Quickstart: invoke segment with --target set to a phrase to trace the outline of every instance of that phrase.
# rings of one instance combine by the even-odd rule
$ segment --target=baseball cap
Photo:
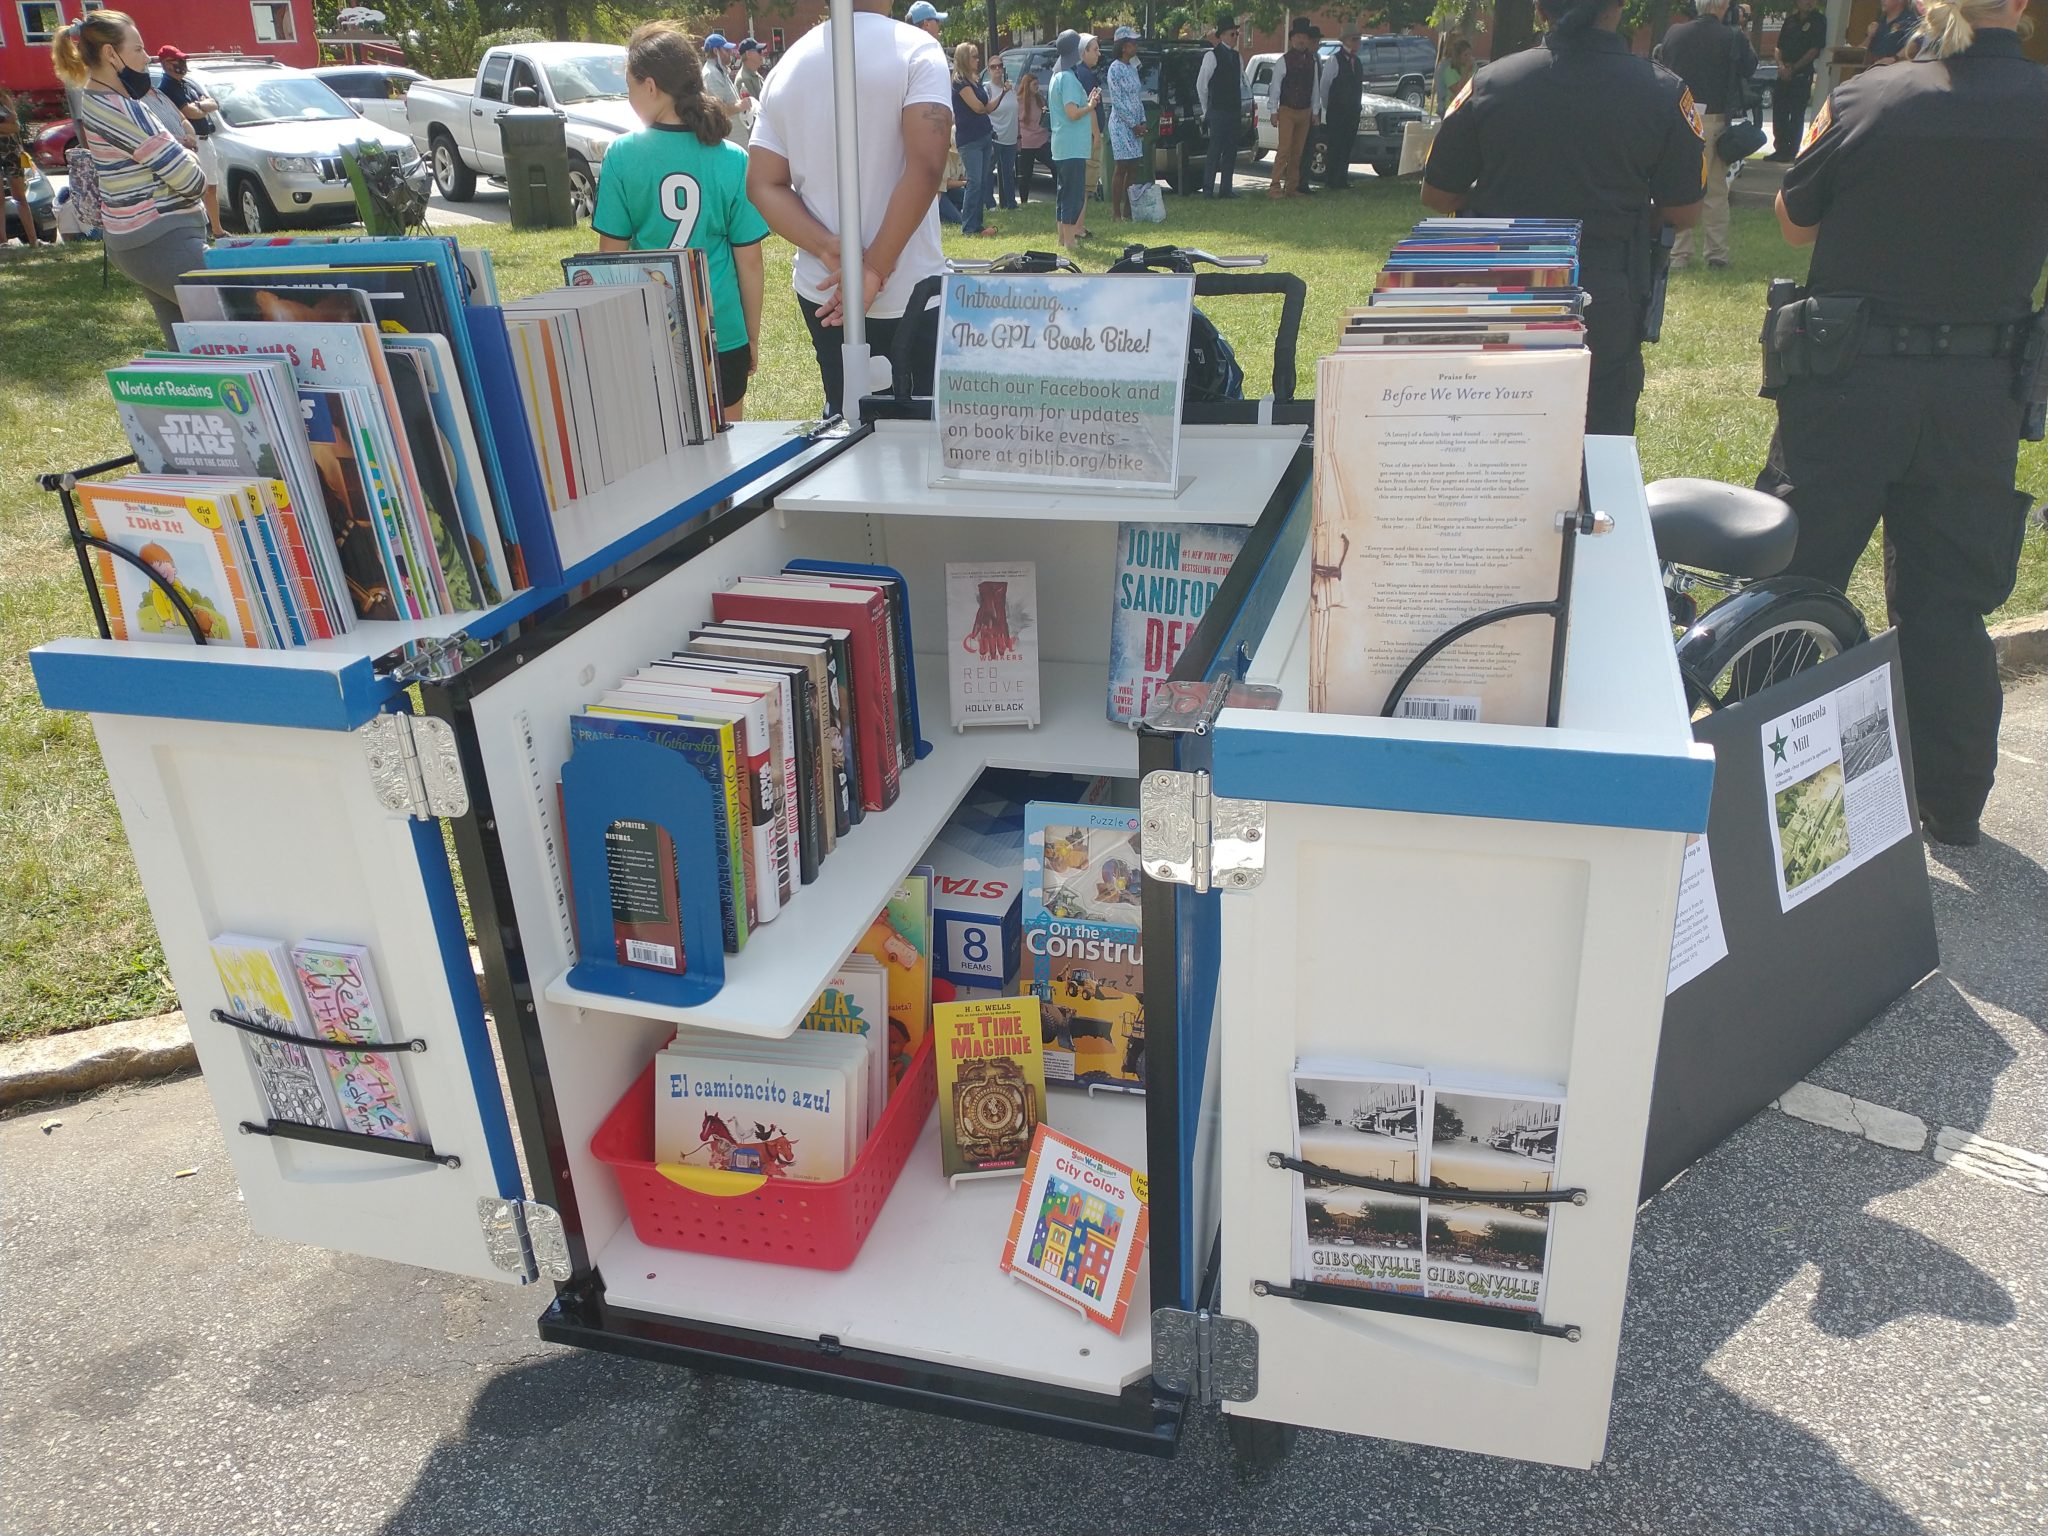
[[[742,53],[751,51],[756,52],[762,51],[762,45],[759,40],[752,37],[747,37],[738,44],[738,48]]]
[[[189,56],[182,50],[172,45],[165,45],[159,49],[157,56],[159,62],[185,61]]]
[[[704,51],[715,51],[729,49],[732,45],[722,33],[712,33],[704,39]]]
[[[929,0],[915,0],[907,14],[907,21],[913,25],[920,25],[929,21],[934,21],[944,24],[949,18],[948,13],[939,11]]]

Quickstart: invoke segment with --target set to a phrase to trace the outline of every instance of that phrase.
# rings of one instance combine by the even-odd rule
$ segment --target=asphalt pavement
[[[1274,1473],[1240,1476],[1215,1416],[1198,1413],[1176,1460],[1157,1461],[541,1344],[532,1331],[541,1295],[258,1240],[248,1234],[202,1083],[189,1078],[21,1113],[0,1123],[0,1531],[15,1533],[499,1533],[1160,1532],[1757,1533],[2026,1533],[2048,1526],[2048,1197],[1766,1110],[1642,1210],[1607,1459],[1589,1474],[1307,1432]],[[1946,1125],[2048,1152],[2048,678],[2036,675],[2009,694],[2004,766],[1983,846],[1930,860],[1945,966],[1812,1074],[1815,1082]]]

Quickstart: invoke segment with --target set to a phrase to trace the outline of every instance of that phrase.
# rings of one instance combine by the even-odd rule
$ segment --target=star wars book
[[[1061,1083],[1100,1084],[1140,1090],[1145,1085],[1144,959],[1138,813],[1120,807],[1030,802],[1026,805],[1023,869],[1023,987],[1040,1001],[1047,1080]]]
[[[1428,1091],[1431,1142],[1428,1151],[1425,1292],[1428,1297],[1527,1311],[1542,1311],[1553,1212],[1549,1203],[1479,1203],[1457,1200],[1457,1190],[1544,1193],[1554,1188],[1564,1094],[1553,1085],[1464,1085],[1438,1076]]]
[[[1147,1237],[1148,1219],[1144,1175],[1041,1124],[1033,1141],[1001,1262],[1004,1272],[1051,1295],[1117,1335],[1124,1329]]]
[[[1304,1061],[1291,1077],[1296,1115],[1293,1155],[1308,1167],[1294,1175],[1296,1273],[1307,1280],[1414,1296],[1423,1296],[1423,1198],[1366,1188],[1345,1182],[1348,1175],[1417,1186],[1425,1179],[1425,1146],[1419,1132],[1425,1081],[1421,1073]]]
[[[998,997],[940,1004],[933,1008],[942,1165],[946,1177],[1022,1168],[1029,1153],[1033,1134],[1045,1118],[1045,1085],[1037,998]]]

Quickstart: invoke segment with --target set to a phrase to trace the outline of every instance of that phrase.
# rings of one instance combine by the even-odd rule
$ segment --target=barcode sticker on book
[[[1478,722],[1481,717],[1479,696],[1420,696],[1411,694],[1404,697],[1396,707],[1395,716],[1400,718]]]
[[[626,939],[624,943],[628,963],[657,967],[669,970],[676,969],[677,961],[676,948],[672,946],[631,939]]]

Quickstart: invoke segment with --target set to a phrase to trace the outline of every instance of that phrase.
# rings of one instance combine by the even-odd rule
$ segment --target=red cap
[[[182,50],[174,46],[167,45],[159,49],[157,56],[160,62],[182,61],[187,59],[187,54]]]

